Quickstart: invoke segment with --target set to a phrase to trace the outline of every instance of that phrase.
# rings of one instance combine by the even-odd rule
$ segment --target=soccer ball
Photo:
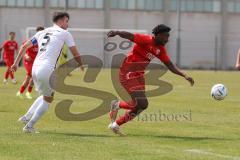
[[[211,96],[216,100],[223,100],[227,95],[227,88],[222,84],[217,84],[213,86],[211,90]]]

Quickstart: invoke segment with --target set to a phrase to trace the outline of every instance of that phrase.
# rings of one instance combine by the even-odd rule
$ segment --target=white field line
[[[197,154],[208,155],[217,157],[222,158],[234,160],[240,160],[240,157],[225,155],[216,153],[210,152],[205,151],[196,149],[187,149],[189,150],[185,150],[185,152],[196,153]]]

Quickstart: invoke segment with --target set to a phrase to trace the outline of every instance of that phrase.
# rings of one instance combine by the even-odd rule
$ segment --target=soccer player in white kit
[[[12,67],[11,67],[13,71],[16,71],[21,58],[25,50],[37,43],[39,47],[38,53],[34,62],[32,72],[32,76],[36,90],[37,90],[40,96],[38,97],[29,109],[27,113],[18,120],[27,125],[22,129],[26,133],[35,133],[34,125],[43,115],[49,108],[49,104],[53,101],[54,93],[49,83],[50,77],[53,72],[55,68],[60,54],[63,47],[64,43],[66,43],[75,59],[79,64],[81,69],[83,70],[83,68],[80,56],[74,41],[72,35],[67,31],[69,18],[69,14],[65,12],[54,12],[53,18],[54,26],[46,29],[37,33],[30,39],[26,43],[22,45],[17,57]]]

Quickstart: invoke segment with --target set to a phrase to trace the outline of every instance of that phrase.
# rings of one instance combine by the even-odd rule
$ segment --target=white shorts
[[[36,91],[41,95],[49,97],[51,97],[54,91],[53,90],[50,86],[50,77],[54,70],[54,67],[50,67],[45,65],[33,65],[32,72],[32,77]]]

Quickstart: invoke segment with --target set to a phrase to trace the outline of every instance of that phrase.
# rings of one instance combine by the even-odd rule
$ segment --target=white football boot
[[[8,84],[8,80],[6,79],[4,79],[3,82],[3,84]]]
[[[22,92],[21,94],[19,90],[16,94],[16,96],[20,98],[20,99],[24,99]]]
[[[27,124],[23,129],[23,132],[26,133],[36,134],[40,132],[36,131],[33,127],[29,127]]]
[[[17,81],[14,79],[12,79],[12,83],[15,84],[17,84]]]
[[[30,92],[26,92],[26,93],[25,95],[27,99],[32,99],[31,93]]]
[[[120,127],[116,122],[112,122],[114,123],[109,124],[108,128],[111,129],[112,132],[121,136],[125,136],[125,134],[124,134],[120,131]]]

